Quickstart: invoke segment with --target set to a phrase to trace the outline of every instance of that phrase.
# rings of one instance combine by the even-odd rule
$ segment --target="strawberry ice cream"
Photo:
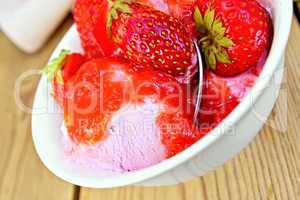
[[[164,106],[160,105],[151,98],[146,98],[143,104],[129,104],[123,107],[118,111],[113,114],[108,126],[105,139],[94,145],[79,145],[75,143],[70,139],[69,134],[64,123],[62,126],[63,137],[62,142],[65,150],[66,158],[75,163],[97,169],[119,172],[132,171],[145,168],[169,158],[168,151],[169,147],[164,144],[162,136],[162,132],[157,121],[158,118],[165,109]],[[234,78],[221,78],[206,70],[206,75],[212,76],[214,81],[223,82],[232,94],[237,100],[235,105],[231,106],[229,104],[230,101],[224,100],[225,108],[230,112],[236,105],[240,101],[245,97],[258,77],[250,71]],[[202,123],[210,122],[203,117]]]
[[[160,132],[156,124],[156,118],[159,114],[160,106],[152,102],[149,98],[143,105],[128,105],[114,114],[109,124],[106,139],[93,146],[76,145],[69,139],[67,131],[64,125],[62,127],[62,131],[66,137],[63,138],[63,142],[65,146],[65,151],[68,156],[67,158],[77,163],[94,167],[100,169],[116,171],[132,171],[150,166],[163,160],[167,157],[165,148],[161,141]]]

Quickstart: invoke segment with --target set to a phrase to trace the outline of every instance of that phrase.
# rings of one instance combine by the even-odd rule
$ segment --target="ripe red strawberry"
[[[66,97],[64,104],[64,109],[66,125],[70,137],[75,141],[82,144],[94,144],[105,138],[106,130],[108,124],[113,114],[123,106],[128,103],[138,104],[143,102],[145,97],[151,98],[160,104],[163,104],[162,111],[166,111],[161,114],[156,123],[161,127],[162,143],[167,147],[169,157],[189,146],[202,136],[197,132],[194,134],[191,127],[186,127],[185,132],[176,132],[177,128],[170,130],[164,130],[165,123],[173,124],[177,122],[179,126],[189,123],[191,125],[190,117],[193,112],[189,113],[184,111],[189,101],[184,95],[178,95],[182,93],[185,94],[185,85],[179,84],[175,78],[163,72],[151,69],[141,71],[136,69],[124,62],[113,59],[96,59],[88,62],[81,66],[77,73],[67,82],[65,91]],[[90,107],[91,101],[95,101],[94,107]],[[179,104],[184,101],[184,105]],[[170,110],[176,107],[174,111]]]
[[[173,113],[169,113],[161,113],[157,119],[157,123],[160,127],[162,142],[165,146],[167,150],[167,157],[171,157],[179,153],[192,145],[207,134],[211,129],[208,127],[206,127],[199,129],[194,126],[193,121],[191,117],[181,112]]]
[[[193,16],[193,7],[195,4],[197,0],[165,0],[168,5],[170,12],[171,15],[177,18],[179,18],[181,19],[188,15]]]
[[[107,126],[112,114],[121,108],[123,104],[128,102],[131,90],[128,89],[131,83],[129,77],[133,72],[129,65],[114,59],[103,58],[101,59],[96,59],[89,61],[82,65],[75,75],[66,83],[65,90],[64,113],[66,126],[70,137],[75,142],[83,144],[95,144],[104,138],[107,131]]]
[[[144,70],[138,73],[133,79],[136,88],[142,85],[146,86],[139,90],[138,96],[149,96],[153,98],[154,95],[158,101],[164,105],[162,111],[156,119],[156,123],[160,130],[161,140],[166,148],[167,157],[171,157],[186,149],[208,133],[211,129],[206,126],[199,129],[195,127],[193,123],[194,111],[194,107],[193,94],[188,92],[188,85],[178,83],[173,77],[162,72],[150,70]],[[191,86],[190,91],[195,90],[194,86]]]
[[[78,53],[70,53],[70,52],[66,50],[62,50],[62,51],[58,57],[54,59],[48,64],[44,70],[48,77],[48,80],[53,82],[52,83],[54,94],[55,99],[61,104],[59,105],[63,105],[64,97],[64,82],[68,81],[78,70],[81,65],[85,62],[86,58],[80,54]]]
[[[187,31],[191,36],[192,37],[196,37],[197,33],[195,25],[193,18],[193,14],[194,6],[197,0],[139,0],[138,2],[142,4],[150,6],[157,10],[161,11],[178,19],[184,24],[185,28]]]
[[[149,6],[156,10],[158,10],[167,14],[170,14],[169,6],[167,0],[141,0],[137,1],[138,3]]]
[[[66,81],[70,79],[79,69],[82,64],[86,61],[86,59],[82,54],[78,53],[71,53],[67,55],[62,65],[62,76],[64,81]]]
[[[186,31],[184,25],[179,20],[164,13],[143,5],[135,3],[129,3],[125,0],[117,0],[113,5],[109,13],[110,19],[107,26],[111,27],[112,33],[112,38],[117,45],[123,50],[125,58],[138,65],[147,67],[151,66],[158,69],[175,76],[180,77],[184,76],[188,78],[197,72],[196,64],[197,60],[195,50],[191,39]]]
[[[162,142],[166,147],[168,156],[170,157],[183,150],[203,136],[203,132],[193,132],[192,116],[194,107],[186,92],[186,85],[178,83],[175,78],[165,73],[154,69],[142,70],[136,69],[124,61],[109,58],[95,59],[79,65],[81,58],[78,54],[67,55],[67,52],[63,51],[61,55],[52,64],[48,66],[48,75],[54,75],[53,84],[56,98],[64,108],[64,116],[66,125],[70,138],[77,143],[91,145],[103,140],[107,131],[106,128],[113,114],[117,111],[124,105],[128,103],[143,103],[145,97],[151,98],[162,105],[162,112],[157,119],[157,125],[160,127]],[[63,78],[62,82],[59,82],[58,74],[64,74],[64,70],[70,67],[75,68],[69,75]],[[172,128],[168,128],[170,124]],[[71,64],[76,63],[76,65]]]
[[[169,8],[170,15],[178,19],[184,24],[186,29],[191,36],[192,37],[196,37],[197,33],[196,28],[193,17],[193,13],[195,4],[197,1],[198,0],[166,0],[167,3]]]
[[[199,119],[202,126],[206,125],[213,128],[219,123],[238,105],[240,96],[237,95],[242,95],[244,94],[234,94],[231,86],[229,85],[230,81],[225,80],[220,77],[218,77],[210,71],[206,70],[204,74],[204,79],[205,81],[203,85],[203,90],[201,108]],[[242,91],[237,91],[239,93]]]
[[[106,24],[107,20],[105,13],[107,13],[109,9],[109,4],[107,0],[76,0],[75,6],[73,10],[73,14],[74,18],[80,37],[82,45],[88,58],[95,58],[100,57],[106,55],[110,55],[116,50],[116,46],[114,44],[111,40],[108,33]],[[101,41],[97,40],[98,35],[101,35]]]
[[[232,76],[237,75],[247,70],[252,67],[257,65],[261,57],[269,50],[272,39],[272,24],[270,16],[266,9],[261,6],[256,0],[198,0],[196,8],[195,7],[194,17],[198,31],[203,35],[199,42],[203,50],[207,66],[213,70],[217,74],[223,76]]]

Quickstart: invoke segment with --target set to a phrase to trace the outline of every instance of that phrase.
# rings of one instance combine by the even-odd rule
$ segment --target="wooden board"
[[[61,199],[68,200],[73,198],[75,190],[74,186],[61,180],[53,175],[46,169],[38,158],[32,143],[31,132],[31,116],[18,109],[15,102],[13,93],[15,81],[20,74],[25,71],[31,69],[40,69],[47,61],[50,54],[72,22],[69,18],[62,27],[60,27],[54,37],[48,42],[47,46],[39,51],[39,53],[32,55],[27,55],[21,52],[6,39],[2,33],[0,35],[0,94],[1,98],[0,111],[0,122],[1,126],[0,133],[0,200],[28,200],[39,199],[48,200]],[[29,81],[25,81],[21,91],[22,99],[26,105],[31,106],[38,81],[38,77]]]
[[[73,21],[69,18],[59,29],[50,41],[39,53],[32,55],[27,55],[20,52],[0,32],[0,95],[1,99],[0,110],[0,121],[2,126],[0,133],[0,200],[29,200],[33,199],[66,200],[78,199],[87,200],[101,199],[106,200],[159,200],[163,199],[170,200],[238,200],[242,199],[283,200],[297,200],[300,196],[300,110],[299,102],[300,98],[300,26],[294,19],[292,32],[286,55],[286,74],[284,83],[281,90],[280,97],[267,123],[261,132],[249,146],[232,160],[223,166],[203,177],[197,178],[186,183],[175,186],[155,188],[129,187],[114,189],[99,190],[76,187],[57,178],[45,168],[35,153],[31,138],[30,115],[24,113],[16,107],[13,96],[14,81],[23,72],[29,69],[40,69],[46,62],[53,49]],[[36,79],[25,82],[21,90],[23,98],[27,105],[31,105],[39,77],[34,78]]]

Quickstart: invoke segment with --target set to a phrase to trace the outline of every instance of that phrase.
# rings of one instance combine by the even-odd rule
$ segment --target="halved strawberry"
[[[187,85],[179,83],[175,78],[165,73],[154,69],[142,70],[137,69],[126,62],[110,58],[95,59],[82,64],[81,56],[77,54],[72,54],[68,55],[64,50],[52,65],[47,67],[49,78],[54,78],[52,84],[53,84],[55,97],[64,108],[64,115],[66,127],[70,138],[77,143],[82,144],[91,145],[97,143],[105,138],[107,131],[107,126],[113,114],[127,104],[139,104],[144,102],[145,98],[150,98],[161,106],[161,113],[157,119],[156,123],[160,128],[162,143],[166,146],[168,156],[172,156],[186,148],[192,144],[204,135],[194,131],[192,117],[194,113],[194,108],[192,96],[188,96]],[[175,125],[172,129],[165,129],[165,125]],[[65,73],[63,69],[70,69]],[[61,76],[63,80],[59,81]],[[66,74],[64,76],[58,74]]]
[[[230,86],[230,80],[226,80],[213,74],[211,71],[205,70],[204,76],[204,80],[202,98],[201,109],[200,113],[199,120],[202,126],[206,126],[212,128],[216,126],[236,107],[239,103],[240,96],[238,96],[241,91],[235,92],[233,91],[233,87]]]
[[[60,104],[61,105],[63,105],[64,97],[64,83],[68,81],[78,70],[83,63],[85,62],[86,58],[82,55],[78,53],[70,53],[70,51],[66,50],[62,50],[59,56],[51,61],[45,68],[44,71],[45,73],[48,77],[48,81],[52,82],[53,89],[54,93],[53,94],[55,98]]]
[[[77,29],[79,33],[82,45],[88,58],[96,58],[110,55],[116,51],[116,47],[109,36],[106,24],[107,20],[107,14],[110,7],[108,0],[76,0],[75,6],[73,10],[73,14]]]
[[[178,116],[178,113],[184,113],[181,117],[182,121],[189,121],[193,113],[193,105],[190,105],[190,113],[186,112],[187,104],[193,104],[186,96],[186,86],[177,82],[175,78],[163,72],[151,69],[145,70],[136,69],[129,64],[123,61],[110,58],[103,58],[89,61],[80,67],[76,74],[66,83],[64,109],[66,126],[70,136],[75,142],[83,144],[94,144],[104,139],[107,132],[107,126],[113,114],[124,106],[130,104],[139,104],[144,102],[145,98],[150,98],[159,105],[162,105],[161,110],[164,114],[162,115],[173,118]],[[167,139],[174,132],[165,132],[161,128],[162,141],[171,152],[176,152],[172,144],[176,146],[179,140]],[[179,135],[184,136],[180,141],[183,145],[181,149],[188,146],[197,138],[190,129],[189,134],[183,133]],[[158,124],[160,127],[162,120],[158,119]],[[174,154],[170,153],[170,156]]]
[[[65,89],[64,113],[66,126],[70,137],[74,141],[83,144],[94,144],[104,139],[107,131],[107,126],[112,114],[118,110],[129,101],[130,93],[133,91],[129,90],[131,84],[130,75],[132,71],[128,64],[114,59],[103,58],[101,59],[96,59],[89,61],[82,65],[75,75],[65,84]]]
[[[62,72],[63,80],[66,81],[70,79],[78,70],[82,64],[86,61],[86,59],[82,54],[78,53],[72,53],[67,55],[62,65]]]
[[[163,105],[160,113],[156,119],[156,124],[159,128],[161,137],[161,142],[166,148],[167,157],[172,157],[190,146],[208,133],[210,129],[209,127],[200,127],[200,129],[194,125],[194,112],[195,108],[194,95],[193,91],[195,90],[194,86],[178,83],[175,78],[165,73],[150,69],[139,72],[133,78],[136,90],[136,95],[141,98],[135,98],[136,100],[143,99],[144,96],[150,97],[156,99],[158,103]]]
[[[162,142],[166,147],[167,151],[167,157],[171,157],[179,153],[192,145],[207,134],[211,130],[209,127],[199,128],[194,126],[193,121],[190,115],[187,115],[181,112],[173,113],[163,112],[165,113],[161,113],[157,119],[157,123],[160,127]]]

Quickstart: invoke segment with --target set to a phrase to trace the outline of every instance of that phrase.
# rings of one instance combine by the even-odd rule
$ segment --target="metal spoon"
[[[195,108],[193,121],[195,125],[198,125],[198,115],[200,111],[201,100],[202,96],[203,78],[203,64],[200,50],[198,45],[196,41],[194,41],[194,45],[196,49],[198,61],[198,69],[199,73],[198,77],[199,81],[198,88],[199,86],[198,90],[196,102]]]

